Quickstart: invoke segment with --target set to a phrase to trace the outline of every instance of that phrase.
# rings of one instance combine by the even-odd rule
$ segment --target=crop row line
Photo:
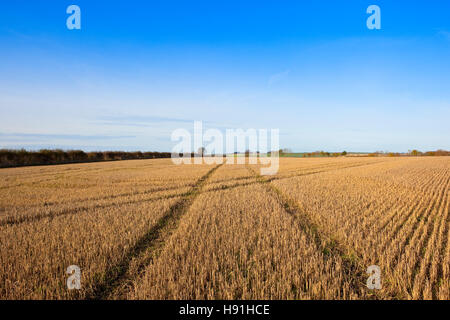
[[[218,165],[211,169],[202,177],[197,181],[191,191],[181,199],[175,203],[157,223],[145,233],[125,255],[121,262],[116,265],[111,266],[104,274],[101,281],[95,283],[91,292],[87,295],[87,299],[106,299],[110,297],[112,293],[119,291],[119,297],[121,291],[126,290],[127,286],[131,283],[133,277],[136,277],[158,254],[164,246],[166,241],[177,227],[178,222],[181,218],[188,210],[196,198],[200,193],[206,181],[221,165]],[[129,272],[132,262],[137,265],[133,266],[133,273]]]

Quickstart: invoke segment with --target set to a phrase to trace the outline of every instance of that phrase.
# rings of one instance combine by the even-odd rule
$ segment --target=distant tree
[[[396,155],[396,154],[392,152],[388,152],[387,155],[389,157],[395,157]]]
[[[201,158],[202,157],[204,156],[206,151],[205,147],[200,147],[198,150],[198,154]]]
[[[435,154],[437,156],[449,156],[450,154],[450,152],[445,150],[440,149],[436,151]]]
[[[347,154],[346,150],[345,152],[344,150],[341,154],[342,156],[346,156]]]

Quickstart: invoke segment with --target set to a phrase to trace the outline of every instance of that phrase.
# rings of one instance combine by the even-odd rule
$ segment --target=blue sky
[[[295,151],[329,150],[334,151],[406,151],[413,148],[428,150],[450,147],[450,1],[244,1],[74,1],[11,1],[0,4],[0,147],[37,149],[43,147],[79,148],[86,150],[171,150],[170,134],[177,128],[192,130],[194,120],[203,120],[205,128],[280,128],[280,144]],[[66,9],[71,3],[81,7],[81,30],[68,30]],[[376,3],[381,9],[381,30],[368,30],[366,7]]]

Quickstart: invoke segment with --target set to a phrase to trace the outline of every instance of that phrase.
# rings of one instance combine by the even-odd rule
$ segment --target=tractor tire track
[[[210,170],[196,182],[194,186],[189,193],[173,205],[159,221],[143,235],[127,253],[120,263],[110,267],[105,273],[101,280],[93,284],[91,291],[86,295],[85,299],[92,300],[101,300],[111,298],[111,294],[120,291],[128,285],[134,276],[134,273],[138,274],[157,256],[159,251],[163,248],[166,241],[177,227],[178,222],[181,218],[188,210],[194,201],[202,191],[202,189],[209,178],[222,164],[219,164]],[[137,266],[133,266],[133,275],[128,274],[132,263],[136,264],[137,260]],[[138,258],[142,256],[147,252],[151,253],[140,260]]]
[[[39,213],[35,214],[26,214],[18,216],[7,216],[0,220],[0,227],[7,225],[11,225],[10,226],[28,222],[35,222],[41,220],[45,218],[50,218],[52,219],[60,216],[76,214],[84,211],[102,209],[119,206],[149,202],[174,198],[179,197],[183,197],[189,194],[189,192],[185,192],[180,194],[167,195],[145,199],[134,200],[130,200],[119,202],[115,202],[104,204],[99,204],[91,206],[83,206],[71,208],[67,208],[56,211],[57,210],[51,210],[48,212]]]
[[[365,296],[365,290],[367,277],[365,268],[362,263],[363,259],[354,251],[339,243],[334,239],[327,237],[324,233],[320,231],[320,227],[315,223],[311,219],[296,202],[285,195],[276,187],[269,183],[274,179],[267,179],[260,175],[252,169],[247,167],[256,177],[259,183],[263,184],[270,193],[274,197],[278,200],[285,210],[309,236],[319,251],[323,252],[325,258],[330,256],[339,257],[342,261],[342,268],[344,280],[349,284],[351,289],[360,296]],[[364,299],[376,298],[376,296],[367,295]]]

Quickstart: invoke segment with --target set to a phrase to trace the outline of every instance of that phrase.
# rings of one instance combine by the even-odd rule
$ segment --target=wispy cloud
[[[99,118],[96,122],[100,122],[101,124],[110,125],[116,125],[138,127],[147,127],[155,124],[168,123],[191,123],[195,120],[190,119],[172,118],[168,117],[148,116],[127,115],[123,116],[107,116]]]
[[[445,30],[440,30],[438,31],[438,35],[439,35],[443,37],[448,40],[450,40],[450,32]]]
[[[121,136],[115,135],[117,136],[111,135],[112,136],[106,135],[85,135],[63,134],[51,134],[29,133],[0,133],[0,140],[5,140],[6,139],[10,141],[21,141],[44,140],[52,139],[65,140],[107,140],[116,139],[135,138],[135,136]]]
[[[157,124],[162,124],[166,125],[173,124],[185,124],[193,125],[194,121],[202,121],[206,125],[224,125],[224,123],[219,121],[212,121],[201,119],[194,119],[165,117],[155,116],[126,115],[121,116],[104,116],[96,119],[95,123],[99,124],[115,126],[145,127],[151,127]]]
[[[281,81],[288,77],[290,70],[287,70],[285,71],[271,75],[269,78],[268,82],[268,86],[272,86],[272,85]]]

